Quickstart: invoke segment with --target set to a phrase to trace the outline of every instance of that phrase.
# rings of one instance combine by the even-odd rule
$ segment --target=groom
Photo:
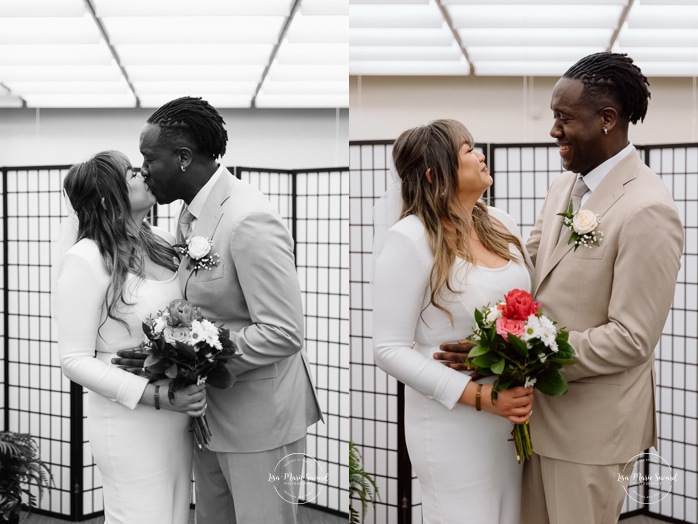
[[[201,524],[243,524],[296,523],[296,506],[281,498],[269,481],[270,475],[299,474],[293,461],[282,459],[293,453],[304,453],[307,427],[322,419],[303,344],[304,319],[290,233],[266,197],[248,184],[239,180],[216,160],[226,152],[227,135],[221,115],[207,102],[199,98],[183,97],[167,103],[154,112],[141,132],[140,149],[144,159],[141,172],[161,205],[180,199],[186,202],[178,221],[177,242],[184,242],[196,236],[212,241],[211,254],[219,255],[219,263],[208,271],[189,268],[189,256],[184,256],[177,273],[185,298],[201,308],[203,315],[218,324],[224,323],[242,356],[229,364],[237,380],[230,389],[207,388],[208,419],[213,437],[207,449],[195,449],[196,521]]]
[[[637,454],[656,444],[654,353],[671,305],[683,246],[683,227],[674,203],[662,180],[644,164],[628,138],[629,124],[644,120],[650,95],[646,77],[627,55],[603,52],[584,57],[564,74],[554,88],[551,105],[554,121],[550,134],[557,141],[565,172],[553,182],[526,246],[535,266],[533,292],[546,314],[570,331],[569,341],[577,353],[578,363],[561,370],[569,383],[568,394],[552,398],[536,392],[531,430],[535,453],[524,467],[521,523],[526,524],[595,524],[617,523],[622,507],[627,483],[618,480],[629,477]],[[572,199],[575,212],[582,208],[599,215],[603,239],[599,246],[573,248],[559,213],[565,212]]]

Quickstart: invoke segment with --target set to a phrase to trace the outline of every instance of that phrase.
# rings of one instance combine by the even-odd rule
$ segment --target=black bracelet
[[[159,393],[160,385],[156,385],[155,387],[154,398],[154,405],[156,410],[160,410],[160,395]]]

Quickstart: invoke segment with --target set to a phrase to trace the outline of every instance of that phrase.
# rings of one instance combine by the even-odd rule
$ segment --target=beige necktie
[[[573,187],[571,195],[572,197],[573,208],[573,212],[578,212],[581,206],[581,201],[582,197],[589,189],[584,181],[583,177],[580,176]]]
[[[178,231],[180,238],[178,239],[178,243],[185,243],[188,239],[190,235],[191,231],[191,224],[195,217],[188,209],[188,207],[184,207],[181,213],[179,221]]]
[[[589,189],[584,181],[583,177],[579,176],[576,181],[574,185],[572,190],[571,197],[573,208],[573,213],[578,212],[581,206],[581,201],[582,197]],[[563,239],[563,238],[567,239],[569,235],[569,228],[562,225],[560,232],[559,241]]]

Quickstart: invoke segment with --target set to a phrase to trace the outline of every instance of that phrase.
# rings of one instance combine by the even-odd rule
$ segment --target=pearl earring
[[[607,128],[603,128],[604,134],[607,135],[608,135],[608,130]]]
[[[186,169],[185,168],[182,164],[180,167],[182,172],[185,172]]]

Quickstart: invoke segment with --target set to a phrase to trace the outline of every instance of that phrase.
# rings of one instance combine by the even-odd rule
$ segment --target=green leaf
[[[474,316],[478,326],[483,327],[484,322],[484,318],[480,310],[476,309],[474,313]]]
[[[168,367],[165,371],[166,377],[174,379],[177,375],[177,370],[178,368],[176,363],[173,363],[172,365]]]
[[[528,355],[528,348],[526,343],[516,336],[508,332],[507,337],[509,342],[516,351],[524,357]]]
[[[490,368],[494,363],[498,361],[498,357],[489,351],[488,353],[484,354],[472,359],[472,363],[478,368]]]
[[[174,345],[179,351],[183,355],[187,358],[191,360],[196,360],[196,352],[195,348],[188,344],[183,343],[177,340]]]
[[[491,370],[494,374],[499,375],[501,374],[504,369],[505,363],[505,359],[501,359],[491,366]]]
[[[222,364],[217,366],[207,374],[207,384],[218,389],[226,389],[232,386],[235,382],[235,378],[233,374],[226,365]]]
[[[571,358],[575,356],[575,352],[572,346],[568,342],[564,341],[558,341],[558,355],[560,358],[567,359]]]
[[[490,346],[490,347],[494,344],[495,338],[497,334],[496,331],[496,327],[492,326],[490,329],[486,330],[488,346]]]
[[[566,393],[568,389],[568,385],[565,379],[557,367],[549,367],[538,373],[535,388],[547,395],[553,396],[562,395]]]
[[[509,389],[512,385],[512,380],[503,380],[502,377],[498,378],[498,390],[504,390]]]
[[[482,345],[477,345],[471,349],[468,354],[468,358],[472,359],[481,355],[483,355],[489,352],[489,348],[481,346]]]

